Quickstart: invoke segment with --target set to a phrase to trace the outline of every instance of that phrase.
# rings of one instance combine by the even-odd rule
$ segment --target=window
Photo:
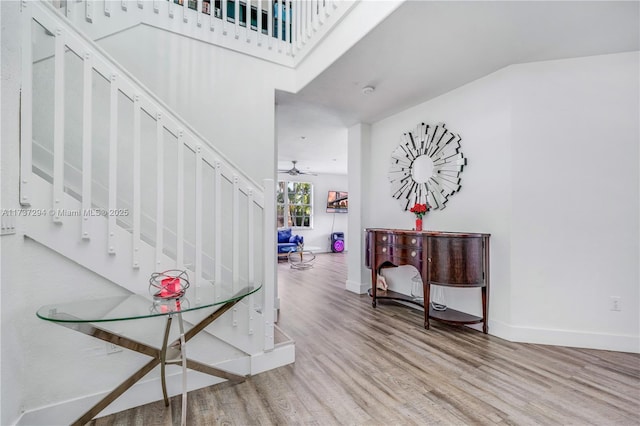
[[[279,181],[277,189],[277,221],[278,227],[304,227],[309,228],[312,226],[313,206],[313,187],[312,183]]]

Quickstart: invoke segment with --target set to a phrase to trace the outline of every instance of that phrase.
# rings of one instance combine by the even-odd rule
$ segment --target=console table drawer
[[[397,242],[399,245],[408,246],[406,247],[421,249],[422,247],[422,243],[423,239],[415,235],[399,235],[397,238]]]
[[[422,244],[423,238],[416,235],[396,235],[389,233],[376,233],[376,245],[381,245],[385,246],[389,245],[396,246],[403,246],[421,248]]]
[[[391,233],[376,233],[375,241],[377,245],[394,245],[396,244],[396,240],[398,236]]]
[[[395,246],[383,246],[376,246],[376,256],[384,257],[390,259],[420,259],[422,256],[422,250],[415,248]]]

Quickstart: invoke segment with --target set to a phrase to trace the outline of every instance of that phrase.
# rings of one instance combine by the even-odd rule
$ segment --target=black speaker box
[[[331,248],[332,252],[336,253],[340,253],[344,251],[344,233],[342,232],[335,232],[331,234]]]

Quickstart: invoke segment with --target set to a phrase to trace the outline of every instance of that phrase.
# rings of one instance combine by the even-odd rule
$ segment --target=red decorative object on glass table
[[[166,271],[153,273],[149,281],[150,291],[154,298],[167,300],[172,299],[178,299],[182,297],[189,286],[189,281],[187,272],[183,270],[168,270]]]

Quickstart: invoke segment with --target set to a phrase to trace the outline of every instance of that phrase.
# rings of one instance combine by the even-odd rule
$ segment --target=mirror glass
[[[391,184],[391,195],[401,203],[403,210],[409,210],[417,203],[428,203],[432,209],[443,209],[449,198],[461,188],[461,182],[460,175],[467,162],[461,151],[460,136],[449,131],[442,122],[433,126],[421,122],[415,129],[402,134],[400,143],[391,154],[391,163],[389,171],[389,180]]]
[[[425,155],[419,155],[413,162],[411,169],[411,174],[414,181],[419,184],[426,183],[433,174],[434,169],[433,164],[433,160],[429,156]]]

